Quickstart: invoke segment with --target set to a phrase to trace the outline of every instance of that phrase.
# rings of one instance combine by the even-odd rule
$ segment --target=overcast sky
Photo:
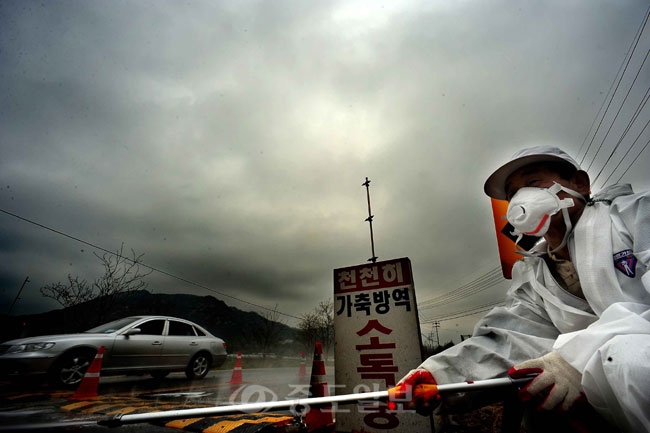
[[[298,317],[333,295],[332,269],[364,263],[371,256],[364,179],[370,177],[376,253],[380,260],[410,257],[420,303],[465,285],[500,266],[490,204],[482,189],[485,178],[519,148],[540,143],[559,144],[581,161],[595,179],[650,85],[650,68],[640,66],[650,46],[650,28],[645,30],[594,142],[590,136],[650,6],[648,0],[438,1],[377,2],[373,1],[0,1],[0,6],[0,211],[0,302],[5,313],[28,275],[29,279],[11,314],[46,311],[58,306],[40,295],[39,287],[77,275],[92,280],[103,271],[92,247],[20,219],[16,215],[103,248],[135,250],[148,265],[211,289],[207,290],[156,272],[148,278],[150,292],[210,294],[242,310],[254,308],[233,298]],[[598,191],[616,165],[623,160],[607,183],[614,183],[629,166],[622,180],[641,190],[649,188],[650,150],[645,150],[630,168],[630,163],[650,138],[648,129],[634,142],[650,117],[650,107],[645,107],[595,183]],[[421,311],[421,321],[503,299],[508,284],[506,280],[461,301]],[[479,315],[441,322],[441,341],[470,332]],[[627,90],[632,89],[615,123],[614,117]],[[297,320],[283,315],[285,323],[296,326]]]

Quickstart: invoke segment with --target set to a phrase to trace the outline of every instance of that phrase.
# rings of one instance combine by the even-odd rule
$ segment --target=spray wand
[[[245,413],[263,412],[271,410],[290,410],[294,412],[303,412],[310,407],[316,407],[334,404],[349,404],[362,401],[377,400],[387,400],[393,402],[403,401],[404,390],[395,387],[388,390],[321,397],[317,397],[266,402],[246,403],[232,405],[203,408],[184,409],[134,414],[119,414],[98,421],[98,424],[110,427],[118,427],[122,425],[146,422],[161,421],[199,417]],[[519,378],[501,378],[435,385],[431,384],[417,385],[412,392],[431,398],[435,398],[440,394],[469,392],[507,387],[521,387],[532,380],[536,374]]]

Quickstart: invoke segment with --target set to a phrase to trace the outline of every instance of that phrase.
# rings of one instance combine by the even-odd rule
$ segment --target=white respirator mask
[[[573,198],[562,199],[556,194],[561,190],[581,200],[585,201],[581,194],[555,182],[550,188],[523,187],[519,189],[509,202],[506,218],[514,228],[512,235],[517,236],[516,245],[526,235],[538,237],[543,237],[549,229],[552,216],[562,211],[566,228],[566,232],[560,245],[550,252],[554,253],[563,248],[572,229],[572,224],[567,209],[575,205]]]

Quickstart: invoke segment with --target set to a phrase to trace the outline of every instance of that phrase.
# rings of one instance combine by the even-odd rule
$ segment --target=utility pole
[[[370,232],[371,247],[372,257],[368,261],[375,263],[378,258],[375,254],[374,242],[373,229],[372,223],[374,216],[372,215],[371,208],[370,200],[369,187],[371,181],[366,176],[365,181],[362,185],[366,187],[367,193],[367,197],[368,211],[369,217],[365,221],[369,222]]]
[[[437,347],[440,347],[439,335],[439,331],[438,330],[440,327],[440,322],[438,321],[434,321],[432,324],[432,331],[434,328],[436,333]]]
[[[30,281],[28,276],[27,276],[12,303],[7,313],[9,316],[15,304],[20,297],[20,295],[26,283]]]

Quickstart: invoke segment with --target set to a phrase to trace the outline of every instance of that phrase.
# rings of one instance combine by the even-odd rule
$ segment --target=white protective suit
[[[650,432],[650,271],[650,193],[633,194],[630,185],[609,187],[595,197],[596,204],[586,206],[569,240],[569,250],[581,283],[586,300],[575,296],[562,288],[551,274],[543,258],[537,257],[525,258],[514,264],[512,284],[507,294],[505,307],[497,307],[477,323],[472,338],[427,359],[420,367],[428,369],[440,384],[506,376],[509,368],[517,363],[542,356],[553,349],[558,350],[564,359],[582,373],[582,386],[589,402],[602,416],[625,431]]]

